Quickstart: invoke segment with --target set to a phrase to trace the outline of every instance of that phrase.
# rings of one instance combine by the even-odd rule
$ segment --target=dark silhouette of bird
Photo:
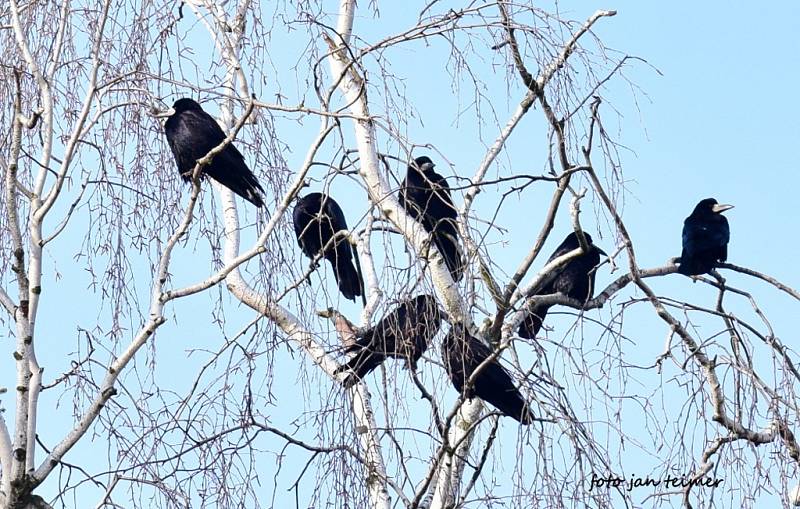
[[[319,253],[331,263],[339,289],[346,299],[353,300],[358,296],[363,295],[363,282],[359,272],[353,264],[353,252],[346,236],[342,235],[331,241],[336,233],[348,229],[344,215],[338,203],[332,197],[319,193],[311,193],[298,200],[293,212],[294,229],[300,246],[304,254],[313,260]]]
[[[435,244],[442,256],[455,282],[459,281],[463,275],[462,253],[458,242],[457,217],[457,211],[452,200],[449,186],[445,178],[434,171],[435,164],[426,156],[420,156],[408,167],[406,177],[400,188],[400,203],[411,217],[421,222],[426,232],[430,233]]]
[[[410,369],[416,370],[417,362],[428,347],[429,343],[439,330],[441,322],[441,314],[434,297],[430,295],[419,295],[412,299],[402,301],[399,305],[386,315],[373,327],[358,334],[355,343],[349,346],[346,351],[355,354],[349,361],[336,369],[335,374],[349,370],[353,372],[342,382],[348,389],[381,364],[388,357],[405,359]]]
[[[727,247],[730,237],[730,231],[727,218],[721,213],[733,207],[732,205],[718,204],[717,199],[707,198],[698,203],[691,214],[685,219],[682,234],[682,253],[678,272],[690,276],[703,274],[708,272],[719,262],[724,262],[727,258]]]
[[[181,176],[184,181],[190,181],[198,159],[202,158],[214,148],[222,143],[226,136],[214,118],[207,114],[198,103],[189,98],[182,98],[175,102],[172,109],[156,116],[167,117],[164,127],[167,139],[176,161]],[[242,155],[233,144],[229,143],[221,152],[214,156],[210,163],[203,167],[201,175],[207,175],[258,207],[262,207],[264,190],[246,164]]]
[[[594,289],[596,268],[600,262],[600,255],[607,255],[604,251],[593,244],[591,236],[587,233],[583,233],[589,246],[589,251],[572,259],[564,265],[554,271],[545,281],[543,285],[536,289],[534,295],[545,295],[559,293],[583,303],[591,297]],[[551,305],[536,305],[520,325],[518,332],[522,338],[534,339],[541,328],[544,319]],[[557,258],[579,247],[579,242],[576,232],[571,232],[548,259],[548,263]]]
[[[510,375],[496,358],[483,366],[470,387],[465,387],[473,373],[493,352],[486,344],[469,334],[464,326],[459,324],[453,326],[445,337],[442,344],[442,356],[446,370],[456,390],[466,398],[478,397],[496,408],[505,415],[514,418],[522,424],[531,424],[535,419],[528,405],[514,384]]]

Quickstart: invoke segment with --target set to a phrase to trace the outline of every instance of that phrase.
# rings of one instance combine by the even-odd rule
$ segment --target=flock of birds
[[[410,369],[415,370],[419,360],[440,329],[443,315],[433,296],[425,294],[401,301],[374,326],[358,332],[355,341],[345,349],[353,356],[335,371],[347,374],[342,385],[350,388],[390,357],[404,359]],[[464,324],[454,323],[442,342],[442,356],[445,368],[456,390],[466,398],[478,397],[523,424],[531,424],[535,419],[528,404],[491,348],[470,334]],[[311,193],[299,198],[293,212],[294,229],[302,252],[314,262],[322,258],[330,261],[340,293],[350,301],[364,294],[363,280],[348,237],[348,227],[342,209],[332,197],[319,193]],[[437,173],[431,159],[423,155],[411,162],[399,192],[399,201],[409,215],[420,222],[441,254],[455,282],[463,279],[465,264],[458,238],[457,214],[446,179]],[[727,258],[727,246],[730,234],[727,220],[721,213],[732,207],[710,198],[700,201],[684,223],[682,238],[683,247],[678,272],[691,277],[706,273]],[[227,138],[215,120],[192,99],[182,98],[175,102],[172,109],[159,115],[167,118],[164,129],[182,179],[189,181],[198,161]],[[594,245],[590,234],[584,234],[588,249],[559,268],[534,291],[533,295],[561,294],[584,303],[592,297],[596,270],[605,251]],[[201,170],[200,177],[209,176],[259,208],[264,206],[264,191],[234,145],[230,143]],[[518,329],[519,337],[535,339],[551,305],[534,305]],[[572,231],[547,261],[553,260],[580,247],[578,235]]]

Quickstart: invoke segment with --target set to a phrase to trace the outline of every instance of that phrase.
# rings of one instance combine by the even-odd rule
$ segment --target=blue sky
[[[617,16],[599,21],[594,31],[609,48],[647,60],[625,67],[626,80],[613,79],[603,91],[603,124],[621,145],[620,158],[626,185],[623,212],[642,267],[658,266],[680,253],[680,234],[683,220],[700,198],[713,197],[737,207],[727,213],[731,226],[730,261],[767,273],[796,288],[800,283],[794,264],[800,243],[791,229],[797,220],[798,164],[793,152],[800,137],[800,108],[796,99],[800,48],[795,35],[800,6],[797,2],[664,4],[655,2],[621,1],[608,4],[559,3],[562,16],[582,21],[598,8],[618,10]],[[454,83],[445,70],[449,50],[435,39],[388,52],[393,71],[414,110],[396,111],[405,136],[413,143],[432,143],[451,165],[435,154],[439,169],[454,182],[472,176],[495,133],[491,120],[479,130],[468,108],[472,99],[467,80]],[[342,392],[305,363],[301,354],[258,342],[247,343],[263,354],[254,362],[260,390],[271,390],[276,404],[262,409],[276,426],[288,428],[299,417],[302,437],[329,436],[350,424],[345,415],[325,421],[317,431],[305,418],[323,405],[348,405]],[[52,258],[45,257],[48,270],[56,260],[64,279],[46,278],[39,330],[49,346],[38,353],[50,377],[68,368],[69,352],[75,351],[75,330],[109,318],[86,294],[87,276],[71,264],[69,255],[80,251],[84,225],[54,244]],[[169,308],[170,322],[163,327],[154,350],[140,352],[140,371],[130,377],[148,380],[144,366],[152,354],[155,362],[153,385],[183,391],[210,356],[198,352],[187,358],[188,349],[219,348],[221,332],[208,318],[213,306],[206,297],[197,296]],[[590,324],[573,335],[574,315],[555,316],[545,346],[553,360],[563,360],[565,380],[572,368],[557,345],[595,344],[592,356],[613,345],[626,363],[650,365],[662,351],[667,330],[645,303],[637,305],[623,324],[627,341],[604,337]],[[492,261],[510,272],[536,236],[552,187],[536,186],[524,193],[510,196],[497,220],[509,233],[490,235]],[[547,159],[542,112],[536,108],[522,121],[489,176],[545,172]],[[270,64],[262,70],[248,69],[252,76],[267,76],[259,95],[266,100],[279,89],[293,103],[306,96],[290,70],[302,56],[305,43],[277,23]],[[731,284],[753,293],[783,343],[793,345],[796,303],[752,278],[730,275]],[[483,51],[484,59],[473,63],[501,124],[523,96],[519,83],[508,84],[502,56]],[[416,15],[393,5],[382,6],[378,21],[362,6],[353,31],[371,42],[415,21]],[[266,466],[256,492],[264,504],[274,496],[278,506],[295,500],[283,490],[302,470],[306,457],[288,455],[280,475]],[[663,375],[647,372],[626,380],[612,378],[611,386],[637,394],[658,394],[662,400],[683,392],[668,367]],[[290,168],[298,168],[317,126],[314,119],[301,124],[279,117],[275,128],[290,149],[283,154]],[[715,292],[674,274],[651,283],[657,293],[712,307]],[[209,272],[208,247],[201,241],[178,254],[182,277],[191,282]],[[354,227],[365,212],[363,192],[337,178],[332,191]],[[606,220],[587,202],[581,221],[608,253],[616,242]],[[224,333],[230,338],[243,329],[255,315],[223,295]],[[655,425],[616,399],[609,407],[624,409],[626,431],[646,442]],[[653,467],[659,459],[642,457],[635,447],[620,450],[619,463],[628,476]],[[286,304],[307,319],[321,294],[305,288]],[[514,457],[517,445],[515,424],[503,421],[498,458]],[[427,365],[422,375],[450,404],[456,396],[435,366]],[[69,417],[69,395],[59,402],[55,394],[44,393],[41,414]],[[71,463],[91,462],[101,438],[93,445],[87,439],[66,457]],[[393,419],[424,415],[425,406],[414,400],[395,408],[387,401]],[[65,431],[58,419],[45,418],[40,435],[49,444]],[[282,248],[298,275],[308,264],[290,239]],[[565,210],[543,252],[548,255],[570,228]],[[601,321],[610,319],[624,299],[641,296],[628,289],[612,305],[588,315]],[[476,200],[476,211],[483,216],[494,211],[498,198],[487,190]],[[595,417],[607,411],[596,395],[582,408]],[[418,398],[404,371],[398,369],[395,385]],[[754,320],[746,302],[732,298],[731,308]],[[328,267],[311,277],[315,284],[332,280]],[[601,289],[614,278],[606,267],[597,275]],[[404,438],[423,459],[426,449],[412,436]],[[355,319],[360,307],[338,300],[343,310]],[[0,386],[14,387],[10,371],[3,369]],[[275,379],[266,376],[266,361],[275,356]],[[704,442],[696,440],[687,461],[700,455]],[[74,314],[55,308],[57,302],[74,302]],[[702,331],[717,331],[719,323],[700,320]],[[199,50],[194,57],[200,68],[207,68],[206,54]],[[746,494],[735,493],[719,502],[737,504]],[[14,400],[7,395],[1,400],[8,416]],[[44,485],[45,494],[55,493],[55,478]],[[397,146],[381,138],[387,151],[397,154]],[[761,351],[757,360],[769,369],[769,358]],[[633,498],[639,503],[651,492],[644,489]],[[76,505],[97,501],[95,492]],[[147,271],[146,263],[138,259],[135,270]],[[377,112],[382,112],[381,97],[374,97]],[[288,76],[279,88],[272,78]],[[389,239],[397,257],[402,247]],[[272,487],[272,474],[280,479],[278,489]],[[772,494],[763,500],[774,505],[778,499]],[[375,374],[370,387],[376,388],[381,375]],[[582,406],[579,386],[574,404]],[[190,38],[203,45],[197,31]],[[185,21],[179,27],[188,31],[192,24]],[[603,436],[614,436],[609,430],[597,430]],[[277,461],[266,453],[261,461]],[[174,89],[175,97],[190,94]],[[517,475],[507,466],[502,473]]]

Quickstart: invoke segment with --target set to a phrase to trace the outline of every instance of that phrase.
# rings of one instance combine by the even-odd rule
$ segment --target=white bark
[[[7,293],[0,287],[0,302],[9,314],[9,315],[13,316],[15,305],[13,301]]]
[[[108,400],[116,394],[115,384],[120,374],[134,356],[159,327],[166,321],[163,315],[164,305],[174,298],[167,295],[164,291],[164,285],[168,277],[172,253],[179,240],[184,236],[193,219],[193,214],[200,192],[199,181],[193,181],[192,193],[183,220],[167,241],[159,261],[157,270],[153,280],[148,320],[137,333],[121,355],[111,363],[105,378],[101,384],[99,393],[76,425],[49,454],[33,474],[33,482],[38,483],[42,482],[63,457],[88,430]],[[217,154],[227,146],[244,123],[246,117],[242,117],[227,138],[199,161],[192,173],[197,173]]]
[[[268,296],[258,294],[241,276],[238,267],[242,262],[263,251],[263,245],[297,193],[302,187],[305,176],[321,143],[331,131],[328,125],[328,117],[325,117],[318,136],[308,153],[304,166],[272,215],[269,223],[260,236],[255,248],[243,256],[239,256],[239,220],[232,192],[214,181],[214,187],[221,193],[225,231],[223,257],[226,268],[212,278],[216,282],[220,277],[226,277],[228,289],[241,301],[274,321],[287,335],[288,339],[295,341],[324,372],[331,376],[338,365],[301,325],[298,319]],[[369,402],[369,394],[364,384],[358,384],[351,392],[353,403],[353,410],[362,447],[365,452],[367,484],[371,507],[377,509],[388,509],[390,502],[387,489],[387,477],[373,414]],[[247,88],[237,54],[238,40],[230,41],[226,36],[223,44],[212,29],[208,27],[228,67],[226,82],[230,91],[237,85],[244,92]],[[228,124],[231,118],[230,101],[222,107],[223,123]],[[220,11],[215,8],[214,13],[217,22],[227,23]],[[207,6],[211,11],[213,6]]]
[[[0,414],[0,465],[3,483],[0,487],[0,491],[6,492],[5,480],[10,478],[11,473],[10,470],[12,450],[12,443],[8,428],[3,414]],[[6,391],[0,391],[1,394]]]
[[[372,202],[378,205],[383,213],[401,232],[413,247],[416,254],[421,257],[425,251],[426,233],[420,224],[408,216],[397,200],[379,169],[375,131],[370,115],[367,100],[367,93],[363,80],[359,78],[353,64],[342,50],[349,42],[355,9],[355,0],[341,0],[337,28],[339,39],[332,48],[332,56],[329,60],[333,78],[346,98],[353,116],[359,118],[353,122],[360,162],[360,173],[366,184]],[[471,437],[464,436],[472,430],[470,424],[477,420],[483,407],[482,402],[476,398],[464,405],[448,432],[453,444],[458,443],[457,457],[445,452],[445,458],[438,466],[435,480],[428,488],[435,486],[434,498],[432,507],[444,507],[452,501],[453,487],[459,484],[465,458],[471,444]],[[432,244],[429,249],[432,256],[426,267],[452,323],[471,324],[471,319],[466,312],[465,304],[438,250]]]
[[[10,0],[10,10],[12,25],[18,47],[25,61],[29,71],[34,77],[38,87],[41,99],[42,115],[41,119],[42,125],[42,150],[39,157],[40,169],[36,179],[33,191],[36,197],[41,197],[48,172],[47,169],[51,163],[53,136],[53,103],[51,87],[48,81],[43,75],[39,66],[32,55],[25,36],[25,30],[19,17],[20,9],[17,0]]]
[[[12,120],[11,157],[4,176],[6,191],[6,210],[13,250],[12,270],[16,273],[19,305],[14,308],[13,315],[16,327],[16,346],[14,357],[16,362],[15,405],[15,417],[10,459],[3,466],[4,471],[8,471],[9,475],[3,477],[1,491],[8,495],[12,504],[16,502],[17,493],[12,492],[12,482],[19,482],[23,480],[28,467],[27,455],[31,452],[35,444],[29,432],[29,401],[31,374],[30,370],[32,355],[32,327],[29,311],[30,296],[29,273],[26,269],[24,245],[18,212],[17,191],[17,172],[22,136],[21,105],[19,82],[17,80],[17,91],[14,102],[14,115]],[[19,16],[12,16],[13,24],[19,25]],[[17,8],[13,5],[12,12]]]
[[[480,416],[484,406],[481,400],[476,398],[464,402],[459,409],[453,424],[448,431],[448,442],[451,447],[455,446],[455,454],[446,453],[438,468],[431,502],[430,509],[443,509],[452,506],[458,491],[461,481],[466,459],[469,453],[474,436],[474,426]]]
[[[348,58],[344,49],[349,43],[355,9],[355,0],[341,0],[337,29],[339,41],[329,41],[333,46],[332,55],[329,59],[333,80],[339,83],[339,88],[347,100],[351,113],[359,119],[352,121],[355,134],[360,164],[359,172],[366,184],[371,201],[379,207],[383,213],[400,231],[413,247],[416,254],[422,258],[428,237],[421,224],[410,217],[400,205],[390,186],[379,170],[379,162],[377,152],[377,142],[374,125],[369,112],[365,84],[357,75],[356,67]],[[443,258],[434,245],[430,242],[429,253],[429,263],[425,265],[452,321],[470,323],[469,318],[466,314],[465,305],[447,268]]]

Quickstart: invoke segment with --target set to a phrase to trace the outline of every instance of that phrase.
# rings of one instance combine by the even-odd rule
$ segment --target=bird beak
[[[421,168],[423,171],[432,170],[435,166],[435,164],[433,163],[424,163]]]
[[[733,205],[725,204],[716,204],[712,207],[712,211],[715,213],[721,213],[727,210],[734,208],[734,206]]]
[[[167,110],[159,112],[155,111],[151,114],[156,118],[166,118],[171,116],[175,114],[176,113],[174,109],[175,108],[170,108]]]
[[[604,256],[608,257],[607,253],[605,252],[600,248],[596,246],[594,247],[597,249],[598,253]]]

